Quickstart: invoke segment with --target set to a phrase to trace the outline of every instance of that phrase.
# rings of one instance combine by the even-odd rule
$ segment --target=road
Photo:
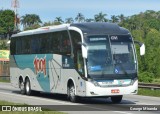
[[[10,83],[0,83],[0,100],[3,100],[11,102],[33,105],[43,105],[43,107],[46,107],[55,110],[60,110],[61,112],[65,112],[71,114],[80,114],[87,111],[87,114],[104,114],[108,113],[113,114],[159,114],[160,112],[160,111],[134,111],[144,107],[148,107],[152,108],[154,107],[160,109],[160,98],[156,97],[151,97],[136,95],[131,95],[125,96],[120,104],[112,104],[111,100],[108,98],[109,99],[103,98],[97,98],[87,99],[85,98],[81,99],[80,103],[72,103],[68,101],[64,95],[59,95],[43,93],[37,94],[33,96],[30,96],[22,95],[19,93],[19,89],[12,87]]]

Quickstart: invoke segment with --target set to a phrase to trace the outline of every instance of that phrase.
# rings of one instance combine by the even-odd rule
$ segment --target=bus
[[[58,94],[66,94],[71,102],[77,102],[79,98],[84,97],[88,98],[99,97],[110,97],[113,103],[117,103],[121,102],[123,95],[132,94],[136,94],[138,89],[138,64],[135,47],[134,43],[138,43],[140,46],[140,54],[143,55],[145,54],[145,46],[142,42],[134,41],[132,36],[128,30],[124,28],[112,23],[98,22],[92,22],[90,23],[82,23],[64,24],[60,25],[43,27],[33,30],[25,31],[12,35],[10,47],[11,54],[10,57],[10,72],[11,84],[15,87],[20,88],[21,94],[31,95],[34,91],[46,92]]]

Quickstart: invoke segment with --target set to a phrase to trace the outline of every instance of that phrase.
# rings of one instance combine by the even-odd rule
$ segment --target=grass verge
[[[5,80],[0,78],[0,82],[3,82],[10,83],[10,80]]]
[[[149,89],[139,88],[138,91],[138,95],[150,96],[159,97],[160,97],[160,90],[153,90]]]
[[[28,113],[28,111],[24,112],[19,111],[11,112],[2,112],[1,110],[0,114],[67,114],[65,113],[60,112],[56,111],[41,111],[40,113],[40,111],[36,112],[29,111]],[[0,101],[0,105],[2,106],[5,105],[9,106],[11,105],[15,105],[18,106],[16,105],[28,106],[26,104],[22,104],[9,102],[5,101]],[[41,109],[43,110],[43,108]]]
[[[10,81],[9,77],[4,77],[0,76],[0,82],[3,82],[10,83]]]

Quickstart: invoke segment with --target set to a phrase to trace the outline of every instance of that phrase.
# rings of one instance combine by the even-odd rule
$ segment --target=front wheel
[[[123,96],[122,95],[120,96],[112,96],[111,99],[113,103],[120,103],[122,99]]]
[[[71,102],[77,102],[78,99],[76,95],[75,94],[75,88],[74,84],[71,84],[68,88],[68,97]]]

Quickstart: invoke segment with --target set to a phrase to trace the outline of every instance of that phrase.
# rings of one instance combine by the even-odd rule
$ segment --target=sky
[[[86,18],[94,18],[94,15],[99,13],[101,12],[105,14],[107,14],[107,18],[110,19],[111,15],[118,15],[123,14],[126,16],[130,16],[148,10],[160,11],[160,0],[19,0],[19,5],[18,12],[20,16],[22,16],[26,14],[35,14],[39,15],[43,23],[44,22],[52,21],[56,18],[54,17],[61,17],[64,21],[66,17],[67,18],[71,17],[75,18],[78,13],[82,13]],[[0,0],[0,9],[13,9],[11,6],[12,0]]]

